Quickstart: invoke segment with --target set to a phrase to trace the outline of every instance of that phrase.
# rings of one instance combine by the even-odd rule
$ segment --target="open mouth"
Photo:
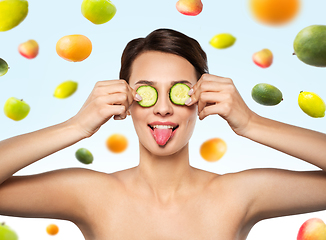
[[[179,125],[175,126],[169,125],[152,125],[148,124],[148,126],[150,129],[152,136],[153,134],[154,139],[160,147],[161,146],[165,146],[170,139],[174,136],[177,129],[178,129]]]

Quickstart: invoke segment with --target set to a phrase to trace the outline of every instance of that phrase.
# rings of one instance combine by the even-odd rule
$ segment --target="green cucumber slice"
[[[177,83],[171,87],[169,96],[171,101],[175,104],[180,105],[184,105],[187,99],[191,97],[188,94],[190,87],[187,85],[183,83]]]
[[[137,102],[139,103],[138,104],[143,107],[148,107],[152,106],[156,103],[158,96],[157,90],[153,87],[148,85],[143,85],[145,86],[140,86],[136,91],[142,98],[142,100]]]

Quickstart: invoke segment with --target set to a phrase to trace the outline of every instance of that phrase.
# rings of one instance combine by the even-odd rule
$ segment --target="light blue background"
[[[153,0],[124,1],[112,0],[118,10],[115,17],[106,24],[95,25],[82,16],[80,8],[82,0],[61,0],[51,1],[29,0],[29,12],[27,18],[17,27],[6,32],[0,32],[0,57],[6,60],[10,66],[10,71],[0,79],[0,106],[10,97],[23,98],[31,107],[29,115],[21,121],[16,122],[6,117],[2,111],[0,115],[0,140],[37,130],[65,121],[77,113],[87,98],[97,81],[103,80],[118,79],[121,55],[125,46],[131,39],[145,36],[155,29],[165,27],[180,31],[196,39],[207,53],[210,73],[221,76],[232,78],[241,95],[249,107],[259,115],[294,125],[320,131],[326,133],[326,118],[314,119],[302,112],[297,103],[299,91],[308,91],[315,92],[326,101],[326,88],[325,69],[306,65],[293,56],[293,41],[297,33],[305,27],[315,24],[325,24],[325,16],[326,2],[322,0],[303,0],[300,14],[289,24],[279,27],[266,26],[256,22],[249,11],[248,0],[203,0],[204,7],[202,13],[195,17],[182,15],[175,8],[176,0],[157,1]],[[190,161],[192,166],[220,174],[252,168],[272,167],[296,170],[312,170],[317,168],[307,163],[236,135],[221,117],[214,115],[198,121],[190,145]],[[132,121],[130,117],[122,121],[109,120],[96,134],[69,147],[53,154],[17,172],[16,175],[33,174],[56,169],[71,167],[82,167],[110,173],[138,165],[138,139],[133,127]],[[46,219],[31,219],[0,216],[0,221],[4,221],[17,231],[21,240],[68,239],[84,239],[76,225],[66,221]],[[249,240],[295,239],[299,228],[304,221],[312,217],[318,217],[326,221],[326,213],[319,212],[266,220],[257,224],[248,236]],[[93,45],[92,55],[84,61],[76,63],[65,61],[57,55],[55,48],[56,43],[61,37],[71,34],[83,34],[91,40]],[[282,91],[284,100],[278,106],[268,107],[257,104],[251,97],[251,90],[255,84],[263,82],[274,85]],[[204,162],[199,153],[199,147],[206,139],[219,137],[225,140],[228,146],[228,151],[220,161],[214,163]],[[129,139],[129,147],[123,154],[110,153],[105,146],[105,140],[113,133],[122,133]],[[66,99],[57,99],[53,97],[54,88],[62,82],[70,79],[79,82],[77,93]],[[209,40],[216,34],[225,32],[233,34],[238,40],[230,49],[218,50],[209,45]],[[274,62],[270,68],[264,69],[258,67],[252,61],[252,54],[267,47],[274,53]],[[40,53],[35,59],[29,60],[21,56],[17,49],[19,44],[30,39],[36,40],[40,46]],[[84,165],[77,161],[74,155],[76,150],[82,147],[89,149],[94,155],[93,165]],[[45,228],[50,223],[56,223],[60,229],[59,234],[54,237],[47,235]]]

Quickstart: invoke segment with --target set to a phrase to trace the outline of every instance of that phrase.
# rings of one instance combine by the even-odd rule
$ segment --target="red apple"
[[[34,40],[29,40],[25,42],[20,44],[18,48],[20,54],[28,59],[32,59],[36,57],[37,56],[39,51],[39,47],[38,43]]]
[[[325,240],[326,238],[326,226],[324,222],[321,219],[317,218],[311,218],[304,222],[300,228],[297,236],[297,240]]]
[[[264,68],[268,68],[272,64],[273,60],[273,56],[272,52],[268,49],[264,49],[260,51],[255,53],[254,54],[252,58],[253,58],[254,63],[260,67]]]
[[[195,16],[199,14],[202,11],[203,5],[201,1],[202,0],[180,0],[176,3],[176,7],[179,12],[185,15],[191,16]]]

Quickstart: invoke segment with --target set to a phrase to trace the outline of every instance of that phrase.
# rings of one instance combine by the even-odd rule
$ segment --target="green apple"
[[[18,121],[24,119],[28,114],[30,110],[30,106],[22,99],[18,99],[14,97],[10,97],[5,103],[4,108],[5,115],[9,118],[13,120]]]
[[[81,11],[84,17],[90,21],[95,24],[102,24],[107,22],[113,18],[116,13],[116,9],[115,5],[112,4],[110,0],[83,0],[81,7]]]
[[[0,0],[0,31],[7,31],[15,27],[21,23],[26,17],[28,13],[28,4],[27,0]]]
[[[0,59],[0,76],[1,76],[5,75],[8,71],[9,68],[7,62],[1,58]]]
[[[0,224],[0,239],[3,240],[18,240],[18,236],[14,230],[13,230],[3,222],[3,223]]]

